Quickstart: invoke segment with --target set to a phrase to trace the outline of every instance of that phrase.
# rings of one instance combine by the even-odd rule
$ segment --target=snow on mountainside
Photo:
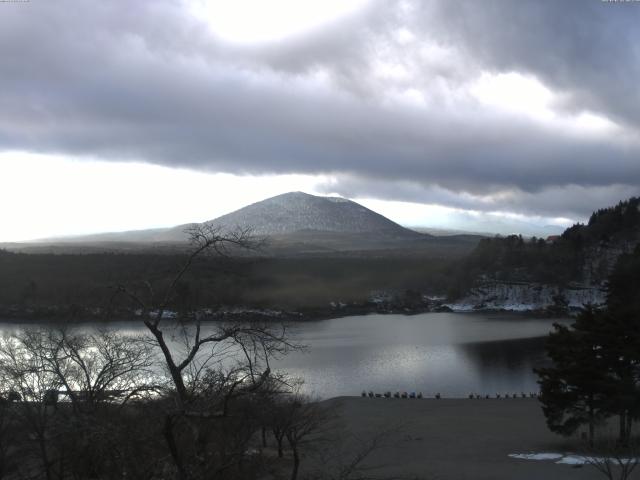
[[[372,240],[379,239],[403,240],[408,239],[423,239],[432,237],[403,227],[381,215],[355,202],[344,198],[316,196],[300,192],[289,192],[252,204],[208,222],[224,230],[232,230],[238,227],[252,227],[254,236],[285,236],[293,234],[320,233],[327,235],[357,236],[362,240],[363,235]],[[85,242],[120,242],[143,243],[184,242],[188,240],[185,230],[193,224],[186,224],[170,228],[106,233],[48,240],[77,244]],[[347,241],[353,240],[350,236]]]
[[[564,311],[568,309],[582,309],[586,305],[602,305],[606,299],[606,291],[599,286],[592,286],[580,284],[574,284],[563,286],[546,284],[519,282],[501,282],[493,281],[479,285],[471,289],[465,297],[446,305],[455,311],[492,310],[525,311],[543,310],[555,307]]]
[[[322,197],[299,192],[289,192],[252,204],[211,221],[212,225],[227,229],[251,226],[255,235],[284,235],[307,230],[338,233],[365,233],[415,237],[420,235],[355,202],[339,197]],[[185,230],[184,226],[172,228],[170,234]]]

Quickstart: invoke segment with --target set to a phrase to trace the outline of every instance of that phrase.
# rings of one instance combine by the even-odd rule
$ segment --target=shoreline
[[[241,306],[233,307],[222,307],[218,309],[202,308],[189,316],[194,322],[196,318],[204,322],[228,321],[239,322],[250,320],[255,321],[295,323],[302,322],[328,320],[351,316],[378,314],[391,314],[411,316],[426,313],[458,313],[462,314],[485,313],[503,313],[540,318],[564,318],[571,316],[571,312],[561,312],[544,309],[503,309],[489,308],[453,309],[441,302],[425,304],[426,305],[410,306],[399,304],[380,304],[376,303],[356,304],[341,304],[324,308],[302,308],[292,311],[276,309],[261,309]],[[123,309],[116,309],[109,311],[101,307],[86,307],[75,305],[67,306],[25,307],[13,306],[0,306],[0,323],[8,324],[45,322],[50,323],[67,323],[76,324],[102,322],[113,323],[141,320],[142,318],[135,310]],[[167,310],[164,318],[168,320],[179,318],[178,312]]]

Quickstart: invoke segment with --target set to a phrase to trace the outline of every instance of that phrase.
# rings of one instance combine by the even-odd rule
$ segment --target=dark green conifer
[[[555,330],[549,336],[546,347],[552,366],[536,370],[541,388],[541,400],[549,428],[553,431],[565,435],[573,434],[581,425],[589,425],[589,437],[592,442],[595,426],[603,419],[613,416],[619,417],[619,442],[625,446],[630,440],[632,423],[640,417],[640,246],[631,254],[621,256],[609,278],[609,290],[606,307],[602,309],[588,308],[577,317],[575,323],[570,326],[555,325]]]
[[[589,441],[593,442],[596,425],[607,416],[606,390],[609,388],[598,336],[599,326],[603,320],[603,314],[592,308],[587,308],[570,328],[559,324],[554,325],[555,329],[549,336],[546,347],[547,353],[552,362],[552,366],[535,370],[540,379],[541,394],[540,398],[549,429],[563,435],[571,435],[584,425],[589,427]]]

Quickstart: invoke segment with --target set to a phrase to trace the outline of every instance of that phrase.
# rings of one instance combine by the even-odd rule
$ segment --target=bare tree
[[[229,420],[235,414],[229,410],[231,402],[256,396],[270,390],[275,378],[270,367],[270,359],[299,347],[289,341],[285,325],[252,321],[241,323],[217,322],[204,328],[198,311],[177,320],[167,313],[175,302],[180,284],[199,257],[210,254],[226,257],[243,250],[254,249],[259,245],[251,235],[251,229],[241,229],[226,233],[211,224],[196,224],[188,230],[192,248],[184,263],[162,293],[158,294],[150,283],[146,283],[146,295],[141,295],[121,284],[116,292],[129,298],[140,311],[144,324],[162,354],[164,366],[172,384],[173,408],[168,409],[164,420],[163,435],[180,479],[194,478],[193,468],[197,464],[213,473],[228,469],[228,462],[220,459],[239,458],[243,455],[229,455],[227,451],[218,454],[218,466],[212,466],[212,459],[203,459],[204,428],[221,433],[220,425],[235,424],[236,432],[240,429],[235,422],[239,419],[244,420],[243,427],[252,423],[247,421],[246,410]],[[239,445],[236,450],[242,454],[245,445]],[[215,420],[219,422],[214,426],[210,423]]]
[[[292,458],[290,478],[294,480],[300,477],[302,461],[307,458],[303,476],[306,480],[343,480],[406,479],[401,476],[380,476],[380,471],[389,466],[371,460],[377,452],[396,445],[398,439],[397,434],[402,431],[402,427],[397,425],[377,430],[362,438],[348,431],[340,420],[339,409],[341,405],[331,402],[318,402],[299,394],[285,394],[277,398],[271,409],[271,428],[277,442],[279,436],[286,439]],[[280,454],[283,450],[283,445],[279,442]]]
[[[8,404],[18,424],[27,435],[13,441],[14,446],[22,443],[24,447],[22,456],[28,459],[32,452],[38,452],[46,479],[60,478],[69,475],[85,478],[88,471],[96,472],[108,462],[119,474],[118,462],[111,458],[114,445],[118,444],[118,432],[121,428],[116,419],[119,414],[112,407],[120,408],[132,399],[153,388],[149,382],[153,360],[151,348],[139,338],[123,336],[114,332],[78,333],[67,330],[26,329],[0,340],[0,376],[4,387],[12,390],[15,401]],[[30,439],[35,439],[37,449],[29,449]]]
[[[58,378],[61,388],[55,395],[67,395],[75,410],[92,410],[101,404],[122,404],[136,396],[157,388],[153,369],[154,361],[154,351],[143,338],[138,336],[127,336],[111,331],[100,329],[92,333],[75,332],[65,328],[51,330],[27,330],[20,335],[22,344],[34,355],[38,355],[46,372]]]
[[[331,426],[331,422],[335,417],[334,409],[313,401],[301,394],[285,394],[276,399],[270,406],[269,425],[277,444],[279,458],[283,458],[284,454],[283,442],[286,438],[292,457],[291,480],[297,480],[300,466],[303,457],[308,451],[310,447],[317,449],[327,442],[329,438],[326,434]]]
[[[146,299],[122,284],[117,287],[116,293],[125,295],[139,308],[145,327],[151,333],[162,353],[166,368],[174,385],[178,407],[184,410],[190,396],[187,374],[203,372],[207,363],[217,356],[215,349],[225,341],[233,340],[240,344],[243,338],[254,336],[266,345],[281,343],[284,337],[273,333],[267,328],[252,326],[247,327],[234,324],[220,325],[207,334],[203,334],[200,318],[194,314],[190,325],[172,323],[167,313],[177,294],[177,287],[199,257],[210,254],[228,257],[233,252],[239,250],[255,249],[258,245],[252,236],[249,227],[225,233],[221,228],[208,223],[191,225],[187,230],[192,248],[185,261],[162,294],[157,294],[150,282],[146,282],[147,292]],[[179,335],[187,348],[180,357],[167,338],[167,334],[175,334],[176,327],[180,330]],[[195,367],[199,352],[210,346],[208,359],[203,360],[199,367]]]
[[[25,464],[30,465],[32,455],[39,459],[46,480],[52,480],[57,477],[56,466],[59,466],[58,458],[51,445],[51,433],[57,412],[50,400],[51,392],[58,391],[61,385],[59,377],[48,370],[45,365],[42,356],[37,352],[32,351],[29,344],[24,337],[5,335],[0,340],[0,383],[6,391],[8,395],[16,404],[12,410],[26,435],[15,439],[17,445],[21,440],[25,443],[24,454],[26,460]],[[35,443],[35,448],[29,448],[31,438]]]

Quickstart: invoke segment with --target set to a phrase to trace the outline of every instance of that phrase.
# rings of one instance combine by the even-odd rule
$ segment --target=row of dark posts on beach
[[[422,391],[418,393],[414,392],[396,392],[392,394],[390,391],[383,393],[378,393],[362,391],[361,395],[362,397],[377,398],[391,398],[416,399],[429,398],[422,395]],[[495,396],[487,394],[483,395],[477,394],[469,394],[468,399],[500,399],[504,398],[507,399],[511,398],[515,399],[520,398],[535,398],[539,397],[539,393],[533,392],[526,393],[522,392],[519,394],[515,393],[511,394],[495,394]],[[436,393],[433,398],[438,399],[444,398],[440,393]]]

